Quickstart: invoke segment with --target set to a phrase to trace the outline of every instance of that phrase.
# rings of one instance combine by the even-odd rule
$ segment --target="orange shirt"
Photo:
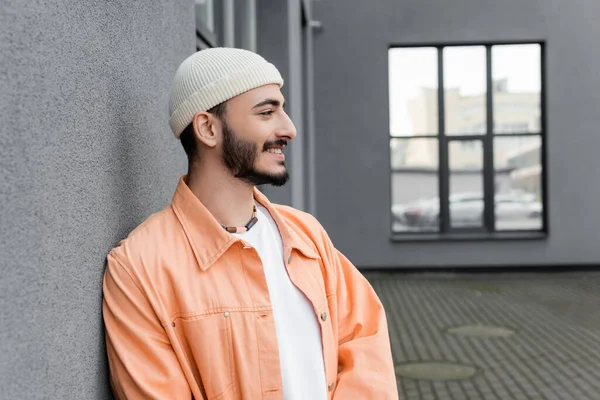
[[[220,399],[283,399],[277,342],[271,302],[260,258],[253,248],[224,230],[186,185],[182,176],[169,207],[151,216],[109,253],[103,288],[103,313],[112,389],[118,399]],[[369,283],[345,257],[335,249],[323,228],[312,216],[286,206],[272,204],[255,188],[255,199],[268,210],[278,226],[283,241],[285,265],[291,280],[308,298],[320,323],[328,395],[328,399],[397,399],[398,395],[385,314],[382,305]]]

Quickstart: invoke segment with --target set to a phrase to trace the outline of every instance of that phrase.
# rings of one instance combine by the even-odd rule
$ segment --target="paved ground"
[[[459,380],[428,380],[397,377],[401,399],[412,400],[510,399],[521,400],[600,400],[600,272],[580,272],[574,273],[531,274],[407,274],[365,273],[386,307],[394,358],[397,365],[418,361],[456,362],[476,367],[479,372],[471,378]],[[497,337],[473,337],[450,334],[445,330],[450,327],[476,324],[504,327],[514,330],[514,335]]]

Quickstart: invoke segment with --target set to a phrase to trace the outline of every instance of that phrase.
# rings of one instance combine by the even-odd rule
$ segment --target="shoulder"
[[[147,269],[160,264],[161,258],[165,256],[166,252],[171,252],[175,251],[175,243],[182,243],[181,238],[184,234],[180,228],[178,221],[170,205],[164,209],[156,213],[151,215],[133,230],[112,249],[109,253],[109,257],[114,257],[130,274],[139,275],[139,268]]]
[[[300,228],[305,231],[311,232],[315,232],[323,230],[323,228],[316,218],[311,214],[294,208],[289,206],[277,204],[273,204],[278,213],[285,219],[288,224],[294,227]]]

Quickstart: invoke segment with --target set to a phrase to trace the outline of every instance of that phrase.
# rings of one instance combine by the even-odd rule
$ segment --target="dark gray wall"
[[[597,117],[600,106],[600,53],[594,50],[600,30],[596,18],[600,13],[600,2],[593,0],[570,1],[564,0],[452,0],[405,1],[383,0],[372,2],[357,0],[340,1],[324,0],[313,3],[315,18],[323,22],[323,30],[315,35],[315,76],[318,216],[338,247],[359,266],[396,267],[444,266],[539,265],[600,262],[600,214],[597,210],[600,187],[597,176],[600,166]],[[550,237],[543,241],[396,243],[389,241],[390,195],[388,125],[388,46],[395,44],[412,44],[511,40],[547,40],[547,56],[548,130],[547,134],[549,191],[548,201]]]
[[[169,203],[179,175],[185,171],[185,155],[168,128],[168,93],[173,73],[181,61],[194,51],[194,18],[192,1],[63,1],[24,2],[15,0],[2,3],[0,26],[0,322],[0,399],[110,399],[106,368],[103,328],[101,321],[101,285],[106,253],[123,237],[146,217]]]

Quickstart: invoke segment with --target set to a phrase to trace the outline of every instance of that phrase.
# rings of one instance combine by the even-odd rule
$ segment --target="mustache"
[[[263,151],[267,151],[269,149],[273,147],[283,147],[287,146],[288,141],[287,141],[283,139],[280,139],[272,141],[266,142],[265,142],[263,146]]]

